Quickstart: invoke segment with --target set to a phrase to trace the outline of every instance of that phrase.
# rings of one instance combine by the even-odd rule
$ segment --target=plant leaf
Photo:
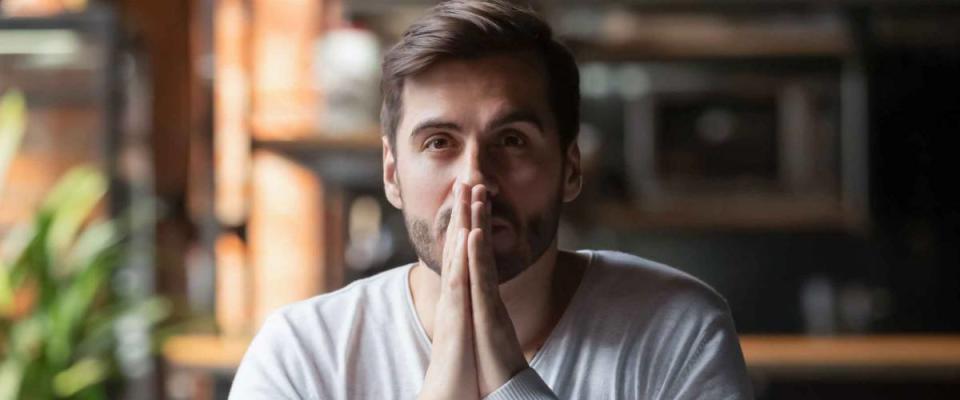
[[[67,397],[72,396],[84,389],[90,386],[103,381],[108,378],[109,368],[109,363],[103,360],[92,357],[88,357],[80,360],[75,363],[68,368],[56,374],[53,379],[53,385],[54,393],[61,397]]]
[[[118,248],[112,247],[103,251],[91,261],[90,265],[83,268],[74,279],[69,280],[69,285],[62,289],[52,306],[50,324],[50,339],[47,345],[47,358],[56,365],[61,365],[69,360],[74,348],[74,339],[83,321],[97,296],[106,285],[110,278],[112,269],[117,264]]]
[[[26,128],[27,111],[25,98],[19,90],[14,89],[6,92],[0,99],[0,198],[2,198],[3,189],[7,170],[13,159],[14,155],[18,150]]]
[[[63,264],[65,268],[62,272],[66,274],[71,274],[79,272],[82,268],[90,265],[94,259],[112,247],[118,245],[122,238],[120,233],[116,228],[116,223],[111,220],[107,220],[89,226],[82,230],[76,239],[73,246],[68,253],[64,255]]]
[[[10,268],[0,259],[0,317],[7,316],[12,310],[14,298],[14,288],[11,281],[10,272]]]
[[[24,364],[19,358],[7,356],[0,365],[0,400],[13,400],[18,398],[23,379],[24,371]]]
[[[50,254],[51,267],[56,270],[62,267],[62,257],[57,257],[65,254],[68,248],[74,241],[77,233],[94,208],[107,191],[107,183],[105,177],[95,168],[88,166],[72,168],[55,186],[48,195],[42,208],[53,215],[45,250]],[[59,275],[54,271],[50,271],[53,276]]]

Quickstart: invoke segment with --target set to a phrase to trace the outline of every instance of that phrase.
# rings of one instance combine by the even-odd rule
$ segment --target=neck
[[[558,250],[555,240],[544,254],[525,270],[514,278],[500,285],[500,294],[513,323],[522,349],[529,361],[547,338],[568,304],[580,281],[585,263],[577,254]],[[428,336],[432,339],[436,304],[440,293],[440,280],[438,275],[419,261],[411,272],[409,282],[417,314]]]

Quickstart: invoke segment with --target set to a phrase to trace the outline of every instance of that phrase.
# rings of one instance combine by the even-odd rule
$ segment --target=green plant
[[[97,168],[82,165],[67,172],[48,194],[29,224],[11,231],[5,239],[0,252],[0,400],[64,398],[99,399],[107,397],[105,383],[118,378],[123,360],[117,356],[118,335],[124,334],[120,322],[133,319],[152,327],[168,314],[168,303],[161,298],[144,296],[137,298],[119,293],[111,283],[123,259],[124,244],[130,228],[124,219],[97,218],[97,209],[107,190],[107,180]],[[10,91],[0,99],[0,183],[4,180],[5,173],[26,126],[26,106],[22,94]]]
[[[16,90],[11,90],[0,98],[0,196],[3,192],[3,185],[8,167],[19,146],[25,131],[26,121],[26,105],[22,93]]]

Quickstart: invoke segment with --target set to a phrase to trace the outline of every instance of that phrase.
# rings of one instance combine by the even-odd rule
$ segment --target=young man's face
[[[439,274],[447,224],[450,220],[454,183],[485,184],[492,204],[492,239],[501,284],[512,279],[540,257],[554,243],[561,203],[575,198],[580,189],[579,152],[576,143],[562,151],[556,125],[547,100],[547,89],[544,69],[536,58],[527,53],[513,53],[468,60],[453,60],[442,62],[415,76],[406,78],[404,86],[402,114],[393,151],[388,151],[389,141],[384,140],[384,179],[388,200],[403,211],[410,236],[419,257],[427,266]]]

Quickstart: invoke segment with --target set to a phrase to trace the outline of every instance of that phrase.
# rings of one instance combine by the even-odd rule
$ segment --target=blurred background
[[[0,378],[0,398],[225,399],[236,366],[264,316],[280,305],[336,289],[352,281],[415,260],[401,217],[383,198],[379,130],[379,64],[383,53],[432,0],[0,0]],[[956,185],[960,115],[960,2],[941,0],[544,0],[535,3],[580,62],[583,100],[580,140],[586,177],[583,194],[565,210],[560,231],[561,247],[618,249],[671,265],[703,279],[725,296],[732,308],[758,399],[960,398],[960,218]]]

